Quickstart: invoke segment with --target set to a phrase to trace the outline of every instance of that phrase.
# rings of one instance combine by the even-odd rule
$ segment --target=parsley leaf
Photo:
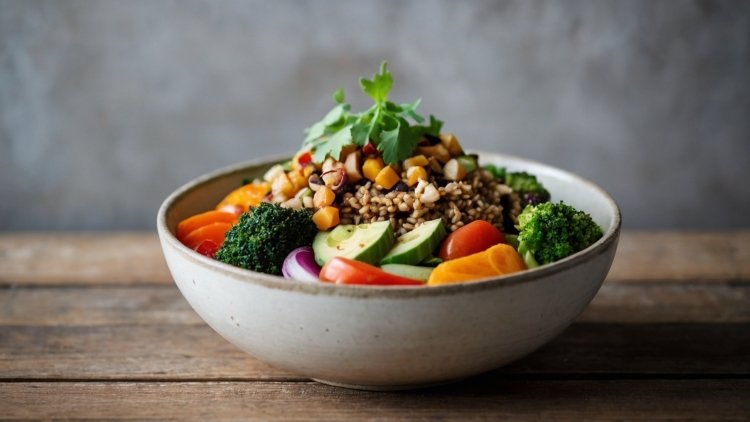
[[[313,150],[313,162],[322,163],[328,155],[339,160],[342,148],[351,144],[362,146],[372,141],[381,153],[386,164],[393,164],[402,161],[410,156],[424,135],[438,136],[443,123],[430,114],[429,124],[424,125],[425,118],[417,113],[416,108],[421,104],[421,99],[409,103],[397,104],[387,100],[393,83],[391,74],[387,69],[387,62],[383,61],[379,71],[371,80],[360,78],[361,90],[374,101],[374,105],[362,113],[351,113],[349,104],[345,102],[344,91],[339,88],[332,96],[337,105],[320,121],[305,130],[304,148]],[[410,126],[409,119],[416,123]]]
[[[352,138],[351,131],[352,125],[346,125],[330,137],[324,139],[319,143],[317,144],[312,158],[314,162],[323,162],[328,155],[339,161],[341,151],[343,147],[352,143]]]
[[[393,83],[391,73],[387,71],[387,62],[383,61],[381,65],[380,72],[374,75],[372,80],[368,80],[364,78],[360,78],[360,85],[364,93],[371,97],[375,101],[376,105],[385,102]]]

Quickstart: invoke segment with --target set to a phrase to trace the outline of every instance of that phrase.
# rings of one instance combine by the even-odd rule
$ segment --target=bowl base
[[[342,383],[338,382],[325,380],[316,378],[312,378],[314,381],[332,386],[358,390],[387,392],[390,391],[400,391],[422,389],[440,386],[461,381],[465,378],[416,384],[377,385],[355,384]]]

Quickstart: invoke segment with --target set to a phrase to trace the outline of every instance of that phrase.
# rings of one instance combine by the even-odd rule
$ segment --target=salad
[[[176,233],[179,240],[197,252],[234,266],[301,281],[380,285],[440,285],[502,275],[549,264],[588,247],[604,235],[601,229],[588,214],[561,202],[551,202],[550,192],[529,172],[514,172],[492,165],[480,166],[478,155],[467,153],[455,135],[442,131],[443,122],[431,115],[427,119],[416,112],[420,102],[398,104],[388,99],[393,82],[385,61],[372,79],[360,79],[361,90],[374,101],[369,109],[355,114],[340,88],[334,94],[335,107],[306,131],[300,150],[288,161],[274,165],[260,178],[244,181],[212,209],[179,222]]]

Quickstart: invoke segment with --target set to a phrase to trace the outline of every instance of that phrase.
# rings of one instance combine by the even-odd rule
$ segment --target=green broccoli
[[[269,274],[280,275],[283,261],[290,252],[298,247],[311,245],[314,238],[318,231],[316,226],[312,220],[312,214],[310,210],[304,209],[299,211],[263,202],[251,212],[243,214],[237,223],[227,232],[224,243],[214,256],[217,260],[239,267]]]
[[[538,205],[528,205],[518,217],[518,223],[516,227],[519,231],[518,240],[519,244],[517,249],[528,267],[531,268],[556,261],[586,248],[603,236],[602,230],[593,220],[590,215],[561,202],[557,203],[546,202]]]
[[[518,194],[521,200],[522,206],[533,205],[548,202],[550,199],[550,194],[538,180],[535,176],[526,172],[508,172],[505,182],[512,190]]]
[[[488,164],[483,168],[491,173],[494,177],[510,187],[513,191],[517,193],[521,201],[521,206],[524,207],[527,205],[536,205],[550,200],[550,194],[537,179],[536,176],[526,172],[508,172],[505,167],[498,167],[492,164]]]

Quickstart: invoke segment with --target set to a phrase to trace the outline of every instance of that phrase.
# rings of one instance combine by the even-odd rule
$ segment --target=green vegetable
[[[299,211],[263,202],[251,212],[243,214],[237,223],[227,232],[224,243],[215,255],[216,259],[228,264],[255,271],[271,274],[280,275],[283,261],[290,252],[298,247],[310,245],[318,231],[312,220],[312,212],[306,209]]]
[[[351,106],[345,100],[344,92],[339,88],[332,97],[337,104],[324,118],[307,129],[303,147],[313,149],[313,162],[322,163],[328,155],[339,161],[342,147],[353,144],[361,147],[372,141],[381,153],[385,164],[393,164],[408,158],[424,135],[438,136],[443,123],[430,114],[428,126],[421,124],[426,120],[415,111],[420,103],[419,99],[412,103],[397,104],[387,100],[393,83],[391,74],[387,69],[387,62],[381,63],[380,72],[375,74],[371,80],[360,78],[361,90],[374,101],[374,105],[362,113],[350,113]],[[417,124],[409,124],[410,119]]]
[[[602,230],[593,220],[590,215],[561,202],[557,203],[546,202],[535,206],[531,205],[527,206],[519,216],[517,227],[519,231],[518,240],[518,252],[523,258],[527,266],[531,268],[556,261],[586,248],[603,236]]]
[[[388,273],[425,282],[427,281],[434,268],[430,267],[419,266],[403,264],[385,264],[381,266],[382,270]]]
[[[366,223],[355,225],[339,225],[331,231],[320,232],[314,237],[313,248],[316,262],[322,266],[335,257],[343,257],[375,265],[393,246],[395,242],[395,236],[389,221]]]
[[[490,172],[496,179],[500,180],[511,188],[515,192],[520,196],[522,206],[533,205],[549,201],[551,197],[549,192],[544,187],[542,183],[537,180],[536,176],[526,172],[509,172],[503,167],[498,167],[492,164],[484,165],[484,169]]]
[[[381,259],[380,264],[399,264],[416,265],[431,255],[438,247],[447,234],[442,218],[439,218],[425,222],[414,229],[398,237],[395,244],[388,254]]]
[[[496,165],[492,164],[488,164],[482,167],[493,175],[495,179],[497,179],[504,182],[507,176],[507,172],[505,167],[497,167]]]

